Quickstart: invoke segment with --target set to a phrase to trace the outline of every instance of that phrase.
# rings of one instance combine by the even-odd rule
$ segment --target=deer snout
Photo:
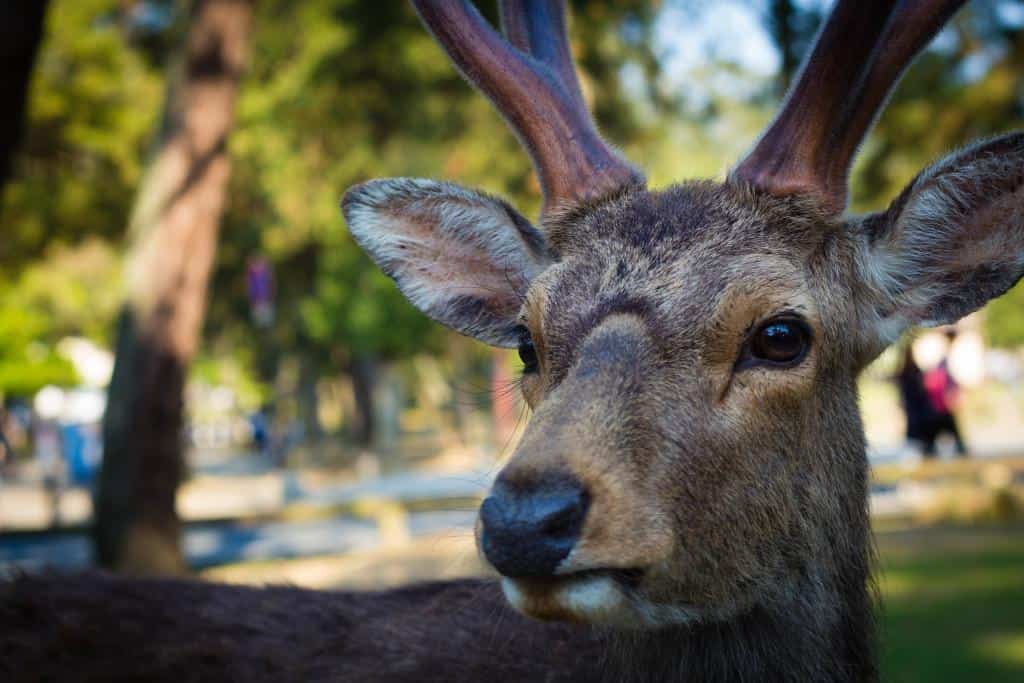
[[[481,547],[485,556],[498,572],[508,578],[552,576],[560,562],[570,553],[580,536],[589,503],[589,497],[583,485],[574,478],[566,477],[531,485],[515,485],[499,476],[491,493],[483,502],[480,513],[481,529]]]

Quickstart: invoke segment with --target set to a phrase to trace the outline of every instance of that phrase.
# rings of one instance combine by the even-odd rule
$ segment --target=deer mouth
[[[634,568],[601,568],[584,570],[568,573],[562,576],[566,578],[586,578],[592,576],[606,576],[622,587],[629,589],[634,589],[638,587],[645,573],[643,568],[636,567]]]
[[[633,611],[630,606],[630,594],[636,589],[643,577],[645,571],[640,568],[595,568],[546,577],[502,577],[502,588],[508,602],[519,611],[536,619],[593,623],[620,623],[633,621],[629,616]]]

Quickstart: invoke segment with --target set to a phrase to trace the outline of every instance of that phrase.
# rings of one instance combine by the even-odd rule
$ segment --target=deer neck
[[[865,529],[863,543],[854,557],[841,558],[832,571],[812,567],[801,574],[784,598],[769,607],[757,607],[729,621],[674,627],[653,631],[619,632],[609,635],[607,681],[642,682],[759,680],[768,681],[875,681],[878,677],[875,656],[870,542]]]

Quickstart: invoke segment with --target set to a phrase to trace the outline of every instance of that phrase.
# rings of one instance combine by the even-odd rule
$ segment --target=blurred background
[[[415,312],[351,241],[337,207],[342,192],[353,183],[384,175],[444,178],[504,195],[528,215],[536,215],[541,197],[526,156],[488,104],[462,81],[404,3],[357,0],[7,0],[0,11],[0,382],[0,569],[102,566],[125,572],[190,574],[227,581],[366,588],[483,572],[471,540],[476,506],[527,416],[517,390],[518,359],[446,331]],[[862,400],[873,467],[871,508],[878,536],[885,678],[904,681],[1007,680],[1024,675],[1024,289],[1022,285],[954,328],[917,334],[885,353],[862,377]],[[686,0],[594,2],[572,1],[571,36],[586,95],[603,132],[648,173],[654,187],[696,176],[722,177],[770,118],[829,4],[826,0]],[[1024,1],[973,0],[910,69],[861,153],[853,178],[852,210],[883,208],[920,168],[964,142],[1024,125]]]

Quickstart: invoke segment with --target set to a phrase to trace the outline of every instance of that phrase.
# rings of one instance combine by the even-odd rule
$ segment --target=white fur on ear
[[[419,309],[442,324],[496,346],[514,347],[518,342],[517,316],[529,282],[550,262],[543,236],[503,200],[452,184],[420,179],[398,178],[371,181],[349,189],[342,202],[342,209],[354,239],[397,285],[405,296]]]
[[[910,325],[934,326],[954,322],[1010,289],[1024,274],[1024,133],[1016,133],[975,144],[951,155],[919,174],[887,211],[864,218],[860,226],[863,241],[858,269],[864,282],[875,292],[879,319],[879,335],[888,344]]]

